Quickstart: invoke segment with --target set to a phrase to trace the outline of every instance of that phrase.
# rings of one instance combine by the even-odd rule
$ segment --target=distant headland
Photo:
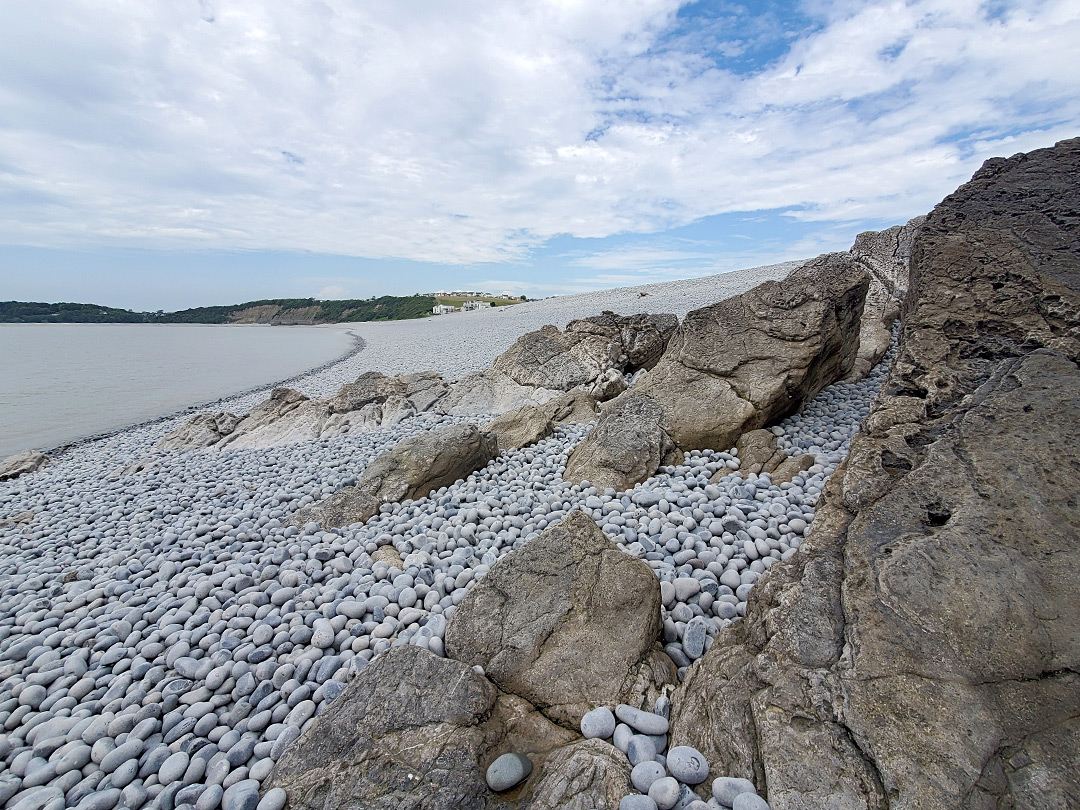
[[[365,299],[323,300],[311,298],[285,299],[266,299],[231,305],[190,308],[173,312],[140,312],[94,304],[60,302],[56,303],[0,301],[0,323],[159,323],[304,325],[343,322],[362,322],[416,319],[431,316],[437,307],[452,308],[461,307],[465,297],[496,306],[513,304],[526,299],[477,292],[459,293],[440,293],[405,296],[384,296]]]

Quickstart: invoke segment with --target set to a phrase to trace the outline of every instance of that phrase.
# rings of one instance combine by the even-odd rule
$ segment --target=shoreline
[[[97,441],[105,440],[126,432],[155,425],[201,411],[216,405],[225,405],[232,401],[270,391],[275,388],[297,382],[310,376],[323,373],[337,365],[351,359],[365,350],[367,345],[363,338],[350,328],[342,330],[351,338],[351,345],[346,351],[331,360],[281,380],[266,384],[262,384],[215,399],[193,404],[176,411],[149,419],[137,421],[121,427],[95,433],[45,449],[40,451],[51,459],[60,458],[72,451]],[[343,322],[342,324],[322,324],[313,326],[342,327],[352,326]],[[253,326],[250,324],[229,324],[221,326]]]

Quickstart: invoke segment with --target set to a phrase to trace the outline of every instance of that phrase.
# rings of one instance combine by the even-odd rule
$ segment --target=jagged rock
[[[473,586],[448,623],[445,640],[447,654],[470,665],[482,665],[488,677],[505,691],[521,696],[563,727],[577,729],[582,715],[596,706],[625,702],[639,707],[665,683],[675,681],[675,668],[657,644],[661,627],[659,583],[649,566],[623,553],[606,538],[589,515],[576,510],[537,537],[498,561],[484,578]]]
[[[512,744],[517,752],[541,759],[548,751],[571,740],[573,735],[545,720],[520,699],[500,694],[492,684],[464,664],[409,646],[395,647],[363,669],[334,702],[332,711],[320,715],[306,732],[283,753],[265,787],[282,787],[287,793],[291,810],[323,810],[328,807],[360,807],[378,810],[464,808],[478,810],[501,810],[519,806],[531,783],[498,796],[487,789],[484,779],[485,767]]]
[[[221,447],[256,449],[266,448],[306,441],[319,437],[327,417],[325,401],[311,400],[301,393],[288,389],[275,389],[269,400],[257,406],[239,422],[235,430],[221,439],[216,446]],[[281,392],[276,401],[274,395]]]
[[[661,408],[653,399],[631,392],[615,400],[606,407],[600,420],[570,456],[563,477],[569,481],[587,481],[601,489],[609,487],[622,491],[649,477],[663,464],[677,463],[682,457],[662,426],[664,417]]]
[[[600,374],[589,388],[589,393],[599,401],[605,401],[614,398],[627,389],[628,385],[624,374],[616,368],[610,368]]]
[[[865,232],[858,235],[850,252],[852,257],[870,276],[870,284],[866,296],[861,323],[858,355],[848,380],[856,381],[865,377],[884,355],[891,343],[891,327],[898,316],[907,293],[911,246],[915,233],[926,217],[916,217],[904,225],[896,226],[880,232]]]
[[[434,431],[426,432],[400,442],[396,447],[383,453],[368,466],[357,485],[344,487],[323,501],[298,511],[291,521],[293,525],[301,525],[313,520],[325,528],[345,526],[366,521],[384,504],[425,497],[434,489],[449,485],[483,467],[499,453],[495,434],[480,431],[474,424],[457,424]]]
[[[773,567],[751,594],[746,618],[719,636],[673,697],[671,744],[692,744],[706,755],[716,775],[746,776],[765,788],[773,810],[812,808],[942,808],[1065,807],[1080,804],[1080,591],[1074,585],[1080,559],[1080,438],[1073,429],[1080,415],[1080,138],[1049,149],[987,162],[974,178],[934,209],[915,238],[899,355],[846,463],[831,477],[803,550],[786,565]]]
[[[605,337],[618,342],[622,355],[626,358],[624,370],[628,372],[652,368],[663,354],[668,342],[678,325],[678,318],[673,314],[637,314],[629,316],[620,316],[611,311],[606,310],[600,315],[570,322],[565,331],[570,334],[589,334]]]
[[[619,465],[636,432],[656,433],[656,425],[679,450],[729,448],[743,432],[759,428],[797,411],[825,386],[849,373],[855,361],[862,307],[869,280],[848,254],[834,253],[806,262],[782,282],[769,281],[745,293],[692,312],[676,330],[658,364],[604,411],[599,423],[571,455],[567,478],[576,479],[587,471],[601,481],[637,483],[655,472],[655,466],[632,479],[621,477]],[[639,427],[618,404],[630,398],[646,423]],[[654,402],[661,416],[639,404],[646,399]],[[592,470],[610,463],[613,471],[606,476]]]
[[[599,400],[590,393],[579,389],[575,389],[545,403],[542,407],[552,422],[557,424],[589,422],[595,419],[598,415]]]
[[[630,779],[630,765],[625,755],[609,743],[594,738],[559,748],[549,755],[532,793],[528,810],[616,810],[622,797],[635,792]]]
[[[0,481],[13,479],[27,473],[34,472],[46,465],[50,459],[38,450],[27,450],[5,457],[0,463]]]
[[[608,336],[567,330],[564,334],[555,326],[548,325],[524,335],[493,362],[492,368],[504,374],[519,385],[564,391],[594,382],[605,370],[619,366],[621,346]]]
[[[485,427],[486,431],[493,433],[496,437],[499,451],[509,451],[533,444],[553,434],[554,426],[544,407],[538,406],[522,406],[499,416]]]
[[[815,463],[815,458],[808,454],[802,454],[795,456],[788,456],[770,472],[771,482],[775,485],[791,482],[796,476],[810,469]]]
[[[386,563],[388,566],[403,569],[404,565],[402,557],[395,547],[391,545],[385,545],[379,547],[371,554],[372,564],[380,562]]]
[[[24,512],[15,513],[0,519],[0,528],[9,528],[31,523],[35,517],[35,513],[31,511],[22,511]]]
[[[402,401],[408,401],[408,407],[419,413],[429,410],[450,390],[443,377],[435,372],[422,372],[406,375],[388,376],[376,370],[362,373],[354,382],[343,385],[327,404],[328,411],[332,414],[346,414],[360,410],[370,404],[381,404],[398,397],[399,408]]]
[[[163,437],[155,446],[166,449],[176,449],[210,447],[216,444],[233,431],[242,418],[226,412],[196,414],[185,424]]]
[[[471,373],[451,385],[450,391],[439,404],[439,409],[445,413],[454,415],[499,414],[527,405],[542,405],[561,396],[564,391],[521,385],[497,369],[490,368],[484,371]]]

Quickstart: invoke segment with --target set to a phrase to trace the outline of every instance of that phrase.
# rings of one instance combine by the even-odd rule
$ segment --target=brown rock
[[[625,754],[606,742],[590,738],[560,748],[549,755],[533,789],[528,810],[617,810],[622,797],[636,792],[630,780],[630,766]]]
[[[916,237],[899,355],[846,463],[832,476],[803,551],[784,566],[775,566],[751,594],[747,618],[719,636],[673,697],[672,744],[694,744],[707,756],[715,772],[753,777],[775,810],[799,808],[1030,808],[1080,805],[1080,634],[1080,595],[1072,575],[1080,561],[1080,437],[1060,426],[1080,424],[1080,138],[1049,149],[986,163],[973,179],[933,210]]]
[[[488,677],[505,691],[526,699],[556,723],[576,730],[583,714],[597,706],[622,702],[640,706],[664,683],[674,680],[674,667],[657,645],[661,626],[659,582],[649,566],[624,554],[606,538],[589,515],[576,510],[559,523],[497,562],[486,576],[473,586],[448,623],[445,640],[447,655],[470,665],[482,665]]]
[[[570,481],[587,481],[601,489],[610,487],[622,491],[649,477],[663,464],[677,463],[682,457],[663,427],[664,416],[660,407],[652,398],[631,391],[612,402],[604,411],[601,419],[569,457],[563,479]]]
[[[527,405],[502,414],[486,426],[485,430],[495,435],[500,452],[513,450],[533,444],[553,434],[554,426],[544,407]]]

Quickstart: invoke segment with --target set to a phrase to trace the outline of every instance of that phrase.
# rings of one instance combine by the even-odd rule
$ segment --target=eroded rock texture
[[[587,478],[593,485],[623,489],[652,475],[664,454],[649,451],[649,468],[630,474],[624,449],[639,440],[633,435],[646,430],[652,437],[654,421],[666,439],[649,441],[649,447],[673,445],[680,450],[730,448],[744,431],[760,428],[797,411],[822,388],[850,373],[855,361],[863,302],[870,280],[847,253],[833,253],[810,260],[781,282],[767,282],[745,293],[689,313],[672,337],[658,364],[605,410],[595,430],[574,450],[567,468],[567,479]],[[626,418],[629,411],[642,413],[642,420]],[[628,410],[623,401],[632,399],[637,403]]]
[[[746,619],[720,636],[674,696],[672,743],[697,745],[718,774],[750,776],[777,810],[821,808],[960,808],[967,810],[1080,806],[1080,595],[1075,575],[1080,559],[1080,368],[1080,138],[1029,154],[991,161],[931,213],[915,239],[900,350],[880,399],[852,444],[848,460],[831,479],[804,551],[755,586]]]
[[[674,667],[658,646],[661,626],[659,581],[648,566],[620,551],[600,530],[589,515],[575,510],[559,523],[497,562],[483,579],[475,584],[448,623],[445,639],[447,655],[469,664],[483,666],[488,677],[505,691],[523,697],[557,723],[576,730],[584,713],[598,706],[623,702],[640,706],[664,684],[675,680]]]
[[[0,481],[12,479],[24,474],[36,471],[47,464],[49,460],[44,454],[36,450],[27,450],[5,457],[0,463]]]

